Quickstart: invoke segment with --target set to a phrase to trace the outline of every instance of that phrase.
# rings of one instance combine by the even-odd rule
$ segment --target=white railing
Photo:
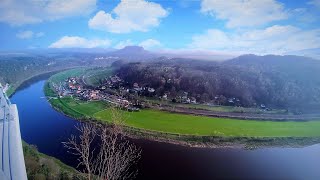
[[[26,180],[27,178],[24,159],[23,153],[21,136],[20,131],[19,119],[17,107],[15,104],[12,104],[2,90],[0,87],[0,116],[2,120],[0,122],[0,179],[7,180]]]

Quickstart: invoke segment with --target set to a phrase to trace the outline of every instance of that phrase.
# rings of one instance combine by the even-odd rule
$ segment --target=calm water
[[[139,174],[137,179],[144,179],[148,180],[161,179],[197,179],[201,180],[218,179],[266,179],[315,180],[320,180],[320,145],[315,145],[303,148],[271,148],[254,150],[222,149],[194,148],[185,147],[163,143],[154,142],[147,140],[133,140],[136,145],[141,147],[143,151],[142,158],[138,164]],[[45,80],[40,80],[30,85],[26,86],[15,94],[11,99],[12,103],[16,103],[18,107],[20,118],[21,133],[22,137],[27,143],[36,145],[41,152],[57,158],[70,165],[75,166],[76,161],[62,146],[61,142],[66,140],[74,130],[74,126],[78,122],[61,114],[52,109],[44,97],[43,88]]]

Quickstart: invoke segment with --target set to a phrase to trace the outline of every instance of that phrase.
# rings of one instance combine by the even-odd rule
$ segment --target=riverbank
[[[59,160],[53,157],[44,154],[39,152],[36,147],[37,146],[30,145],[24,142],[23,143],[23,149],[25,162],[27,173],[28,179],[66,179],[64,180],[80,179],[82,178],[81,173],[78,172],[78,171],[71,167],[66,165]]]
[[[223,118],[214,118],[199,116],[176,114],[149,109],[138,112],[124,112],[126,119],[126,128],[129,135],[134,138],[145,138],[158,141],[197,147],[235,147],[250,148],[271,146],[298,147],[315,144],[320,142],[320,122],[274,122],[268,121],[238,120]],[[95,101],[85,102],[71,98],[58,98],[50,87],[50,78],[45,85],[44,90],[49,102],[53,108],[74,119],[83,120],[105,124],[109,123],[110,115],[107,102]]]
[[[236,148],[253,149],[263,147],[303,147],[315,144],[320,143],[320,137],[316,136],[302,137],[297,136],[289,137],[267,137],[259,136],[261,137],[239,136],[229,136],[207,135],[193,135],[173,133],[169,133],[158,131],[148,130],[134,127],[126,126],[125,128],[127,135],[131,138],[137,139],[142,138],[150,140],[193,147],[199,147],[222,148]],[[100,120],[81,113],[70,108],[66,108],[66,104],[62,103],[50,103],[53,108],[58,111],[69,117],[82,121],[97,123],[104,125],[108,124],[109,122],[105,120],[100,119]],[[89,112],[91,110],[85,109]]]

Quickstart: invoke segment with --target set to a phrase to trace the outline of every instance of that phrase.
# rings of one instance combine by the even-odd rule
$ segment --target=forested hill
[[[249,69],[257,72],[265,76],[274,77],[273,79],[277,79],[279,82],[274,82],[274,91],[280,96],[284,97],[282,101],[288,101],[288,103],[298,107],[300,106],[311,109],[316,108],[320,108],[315,104],[320,104],[320,61],[310,58],[299,56],[277,56],[273,55],[261,56],[249,55],[245,55],[225,62],[227,65],[240,67]]]
[[[214,101],[218,98],[221,103],[226,103],[229,98],[238,98],[243,106],[252,106],[261,104],[265,104],[270,107],[280,107],[298,111],[316,109],[320,107],[320,62],[309,58],[294,56],[264,56],[246,55],[221,63],[205,61],[195,61],[182,59],[178,59],[167,61],[161,61],[150,63],[135,63],[122,66],[118,71],[118,75],[130,83],[138,82],[142,86],[151,86],[155,88],[157,95],[169,94],[169,97],[175,97],[184,92],[188,92],[188,96],[195,97],[198,101],[207,102]]]

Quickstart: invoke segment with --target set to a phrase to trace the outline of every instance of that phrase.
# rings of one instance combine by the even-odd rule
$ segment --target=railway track
[[[245,113],[229,112],[219,112],[207,110],[197,109],[186,108],[166,106],[158,107],[161,110],[175,113],[186,114],[204,116],[212,117],[227,118],[243,120],[254,120],[273,121],[320,121],[320,114],[304,114],[300,115],[270,114]]]

